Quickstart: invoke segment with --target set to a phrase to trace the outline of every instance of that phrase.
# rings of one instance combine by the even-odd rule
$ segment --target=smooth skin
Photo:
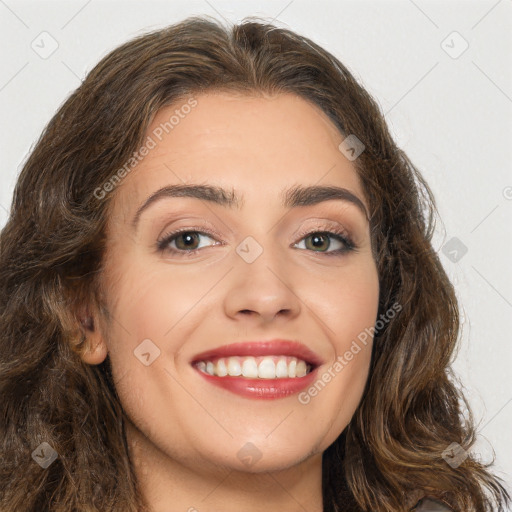
[[[289,209],[282,207],[280,191],[295,185],[329,185],[347,188],[369,208],[353,164],[337,148],[344,138],[321,109],[290,93],[267,97],[215,92],[196,96],[197,105],[167,133],[115,190],[107,232],[107,247],[102,284],[110,315],[107,319],[98,310],[90,309],[95,327],[88,335],[90,349],[82,358],[88,364],[100,364],[109,354],[118,395],[128,417],[127,438],[142,491],[154,511],[245,512],[268,510],[322,512],[322,453],[346,427],[359,403],[369,373],[371,341],[307,404],[300,403],[297,395],[271,400],[259,400],[240,396],[206,382],[189,363],[195,354],[233,342],[282,338],[302,341],[323,359],[319,379],[344,354],[361,332],[375,325],[378,310],[379,280],[371,249],[368,217],[349,201],[335,200]],[[171,196],[155,202],[142,213],[135,229],[132,222],[138,209],[156,190],[169,185],[186,183],[218,185],[243,197],[238,206],[231,208],[196,198]],[[328,255],[345,244],[330,236],[315,246],[312,233],[331,231],[334,226],[350,234],[357,250]],[[156,246],[162,237],[181,227],[196,232],[211,228],[218,236],[197,233],[192,243],[178,236],[159,252]],[[250,264],[235,249],[250,235],[264,251]],[[133,353],[146,338],[161,351],[147,367]],[[148,129],[150,136],[185,100],[159,110]],[[255,462],[248,464],[237,454],[244,446]],[[183,254],[197,248],[196,254]]]

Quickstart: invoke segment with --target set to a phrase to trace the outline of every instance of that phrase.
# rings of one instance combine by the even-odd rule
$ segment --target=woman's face
[[[110,357],[115,384],[134,433],[159,454],[189,468],[205,470],[219,465],[245,471],[265,471],[288,468],[324,451],[346,427],[360,401],[368,374],[372,340],[353,343],[376,322],[379,290],[377,270],[372,256],[366,200],[352,162],[337,148],[344,138],[321,110],[291,93],[261,99],[232,94],[210,93],[159,110],[148,130],[147,153],[117,188],[107,231],[108,241],[103,279],[110,319],[100,319],[101,329],[92,334]],[[199,185],[226,190],[224,201],[215,193],[173,195],[169,187]],[[336,187],[347,190],[337,197],[324,193],[290,193],[297,187]],[[264,344],[279,339],[297,343]],[[147,199],[168,186],[168,192]]]

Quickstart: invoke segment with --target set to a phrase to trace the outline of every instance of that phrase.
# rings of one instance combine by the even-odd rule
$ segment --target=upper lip
[[[225,345],[200,353],[193,357],[192,363],[208,360],[217,357],[244,356],[250,356],[281,355],[294,357],[301,359],[315,367],[319,366],[324,363],[321,358],[313,351],[301,342],[282,339],[274,339],[266,341],[250,341],[238,342]]]

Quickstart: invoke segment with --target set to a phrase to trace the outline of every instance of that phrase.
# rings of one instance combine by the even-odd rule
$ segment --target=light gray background
[[[497,473],[512,484],[512,388],[510,375],[512,370],[512,267],[511,263],[512,177],[512,82],[511,78],[512,0],[468,1],[401,0],[397,1],[250,1],[240,2],[216,0],[188,1],[29,1],[0,0],[0,110],[1,114],[0,225],[5,223],[16,177],[30,149],[53,114],[91,68],[108,52],[135,35],[170,24],[193,14],[206,14],[236,22],[251,14],[306,35],[336,55],[351,70],[381,105],[394,136],[425,176],[436,197],[442,222],[438,224],[435,246],[456,288],[462,307],[462,345],[454,367],[463,382],[481,429],[476,451],[487,461],[495,448]],[[53,44],[59,47],[48,57]]]

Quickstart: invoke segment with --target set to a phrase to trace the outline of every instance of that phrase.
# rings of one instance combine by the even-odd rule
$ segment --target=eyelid
[[[309,234],[313,231],[318,230],[319,232],[331,230],[342,232],[346,238],[352,239],[350,232],[341,224],[342,223],[326,219],[312,219],[313,224],[308,224],[308,227],[301,226],[294,236],[304,236]]]
[[[339,222],[326,219],[316,218],[318,219],[308,219],[308,222],[313,222],[314,224],[307,227],[302,226],[294,232],[293,237],[309,235],[314,230],[322,231],[331,230],[341,231],[346,238],[352,239],[350,232]],[[189,231],[196,232],[219,238],[223,237],[218,231],[214,229],[212,224],[205,220],[201,222],[206,222],[210,225],[207,227],[202,227],[190,225],[185,226],[182,228],[171,229],[167,230],[168,226],[161,231],[157,238],[158,242],[166,238],[171,234],[175,236],[180,233]],[[191,218],[189,222],[194,222]],[[168,234],[161,234],[166,232]]]
[[[167,224],[160,232],[156,240],[161,240],[165,238],[172,233],[172,234],[176,234],[176,232],[189,231],[196,231],[210,236],[214,236],[218,238],[223,236],[214,228],[212,223],[205,219],[184,218],[180,218],[170,224],[171,225]],[[184,225],[183,228],[179,227],[173,228],[168,227],[176,223],[177,222],[187,222],[191,224]],[[207,226],[200,227],[193,224],[197,222],[205,223]]]

